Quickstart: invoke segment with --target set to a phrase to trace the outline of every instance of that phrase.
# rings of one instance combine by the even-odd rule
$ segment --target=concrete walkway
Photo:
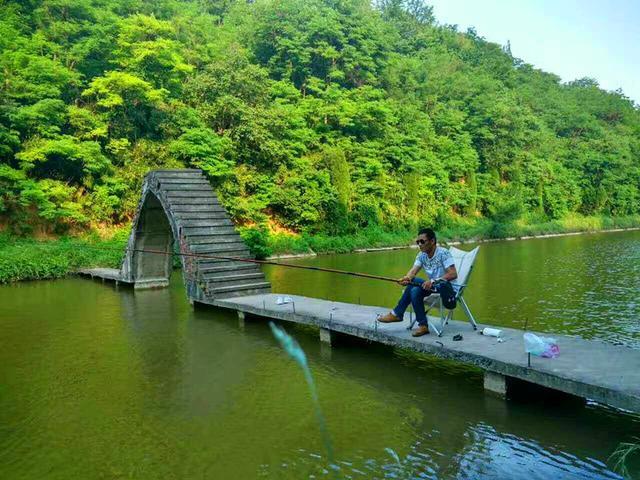
[[[432,334],[417,338],[412,337],[408,329],[408,313],[403,323],[381,324],[375,321],[377,315],[387,313],[389,307],[364,306],[291,295],[294,302],[277,306],[276,299],[284,294],[266,294],[211,301],[209,305],[237,310],[241,319],[246,314],[318,326],[322,340],[330,342],[332,333],[337,332],[475,365],[485,370],[485,388],[505,395],[510,377],[634,412],[640,412],[640,350],[560,335],[551,335],[558,341],[560,356],[554,359],[531,357],[531,368],[527,364],[527,357],[523,345],[522,330],[501,327],[504,343],[499,343],[496,337],[486,337],[473,330],[469,323],[452,320],[440,338]],[[463,341],[453,341],[452,336],[458,333],[463,335]]]
[[[477,366],[485,371],[484,387],[488,390],[504,396],[513,378],[640,414],[640,350],[562,335],[541,334],[556,338],[560,349],[560,357],[553,359],[531,357],[531,367],[528,366],[523,344],[523,330],[500,327],[504,342],[500,343],[495,337],[486,337],[473,330],[468,322],[452,321],[446,326],[442,338],[432,334],[417,338],[412,337],[408,329],[408,313],[403,323],[381,324],[375,321],[377,315],[388,312],[388,307],[365,306],[286,294],[262,294],[257,295],[196,302],[219,307],[236,310],[241,318],[246,314],[311,325],[320,327],[320,339],[331,344],[332,335],[336,332],[429,354]],[[81,269],[78,274],[124,283],[130,283],[123,279],[118,269]],[[280,305],[276,303],[277,297],[289,296],[294,302]],[[459,333],[463,335],[463,341],[453,341],[452,337]],[[430,316],[430,321],[440,321]]]
[[[92,278],[99,278],[103,280],[107,280],[112,281],[119,283],[131,284],[134,282],[129,282],[123,279],[120,270],[111,268],[84,268],[76,271],[76,274],[83,276],[87,276]]]

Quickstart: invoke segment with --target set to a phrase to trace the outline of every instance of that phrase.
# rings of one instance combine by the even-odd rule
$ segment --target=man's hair
[[[426,235],[427,239],[436,241],[436,234],[434,230],[430,228],[423,228],[419,230],[418,235]]]

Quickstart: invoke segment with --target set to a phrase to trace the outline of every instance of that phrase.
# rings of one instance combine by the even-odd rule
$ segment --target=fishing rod
[[[311,270],[359,277],[398,283],[398,279],[391,277],[370,274],[357,272],[351,272],[343,270],[320,267],[298,265],[294,264],[264,260],[259,260],[240,257],[235,257],[218,255],[176,252],[171,252],[160,250],[146,249],[126,248],[125,251],[137,253],[144,253],[166,255],[172,255],[202,259],[220,260],[229,261],[237,261],[262,265],[270,265],[307,270]],[[91,248],[105,250],[116,250],[120,251],[120,249],[105,247],[98,247],[84,246],[83,248]],[[416,286],[422,286],[422,283],[411,281],[410,284]],[[459,285],[451,284],[457,286]]]

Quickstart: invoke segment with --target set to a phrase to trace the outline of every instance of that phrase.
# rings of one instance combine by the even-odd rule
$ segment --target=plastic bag
[[[533,355],[548,358],[556,358],[559,354],[559,348],[555,339],[538,336],[528,332],[523,335],[525,350],[525,352],[530,353]]]

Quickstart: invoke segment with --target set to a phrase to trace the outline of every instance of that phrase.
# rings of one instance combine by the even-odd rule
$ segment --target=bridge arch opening
[[[132,276],[137,288],[160,287],[168,285],[172,270],[173,262],[172,255],[174,243],[174,234],[166,212],[157,196],[152,191],[147,190],[144,202],[140,211],[135,229],[132,263]],[[142,252],[138,250],[149,250],[167,252],[164,254]]]

